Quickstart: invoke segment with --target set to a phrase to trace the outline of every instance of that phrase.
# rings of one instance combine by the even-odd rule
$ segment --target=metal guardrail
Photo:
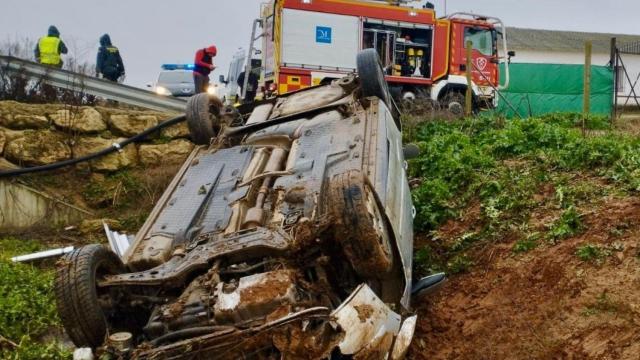
[[[22,75],[48,84],[57,87],[98,96],[103,98],[159,111],[184,112],[187,101],[183,99],[161,96],[149,91],[69,71],[42,65],[37,63],[9,56],[0,56],[0,72],[8,72]]]

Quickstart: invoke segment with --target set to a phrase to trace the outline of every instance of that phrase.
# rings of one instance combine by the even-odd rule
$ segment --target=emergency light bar
[[[194,70],[195,66],[194,64],[164,64],[160,67],[164,70]]]

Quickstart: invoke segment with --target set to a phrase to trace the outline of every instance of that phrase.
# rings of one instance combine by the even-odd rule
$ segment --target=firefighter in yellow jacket
[[[62,68],[63,62],[61,56],[63,54],[67,54],[68,50],[65,44],[60,38],[60,34],[57,28],[53,25],[48,28],[48,35],[39,39],[35,49],[35,59],[41,64]]]

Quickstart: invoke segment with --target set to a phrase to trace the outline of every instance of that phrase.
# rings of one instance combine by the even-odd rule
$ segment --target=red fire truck
[[[444,18],[437,18],[430,3],[419,9],[407,6],[406,1],[306,0],[273,0],[263,6],[261,23],[263,27],[263,64],[262,85],[267,95],[287,93],[306,87],[325,83],[356,70],[356,55],[361,49],[375,48],[380,56],[390,90],[395,98],[412,99],[423,96],[438,101],[453,110],[461,111],[467,86],[465,44],[469,41],[473,42],[472,63],[472,87],[475,104],[482,107],[491,107],[497,103],[496,89],[500,88],[499,81],[499,63],[503,61],[498,54],[499,37],[502,36],[502,54],[507,54],[504,24],[498,18],[462,13],[457,13]],[[508,64],[505,78],[508,84]]]

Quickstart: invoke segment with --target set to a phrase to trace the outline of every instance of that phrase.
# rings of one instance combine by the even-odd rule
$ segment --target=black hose
[[[75,159],[71,159],[55,163],[40,166],[24,168],[6,171],[0,171],[0,177],[18,176],[26,174],[53,170],[68,166],[74,165],[83,162],[89,161],[109,154],[120,150],[131,143],[140,141],[153,133],[164,128],[180,123],[187,118],[184,114],[161,123],[119,143],[115,143],[110,147],[101,151],[81,157]]]

